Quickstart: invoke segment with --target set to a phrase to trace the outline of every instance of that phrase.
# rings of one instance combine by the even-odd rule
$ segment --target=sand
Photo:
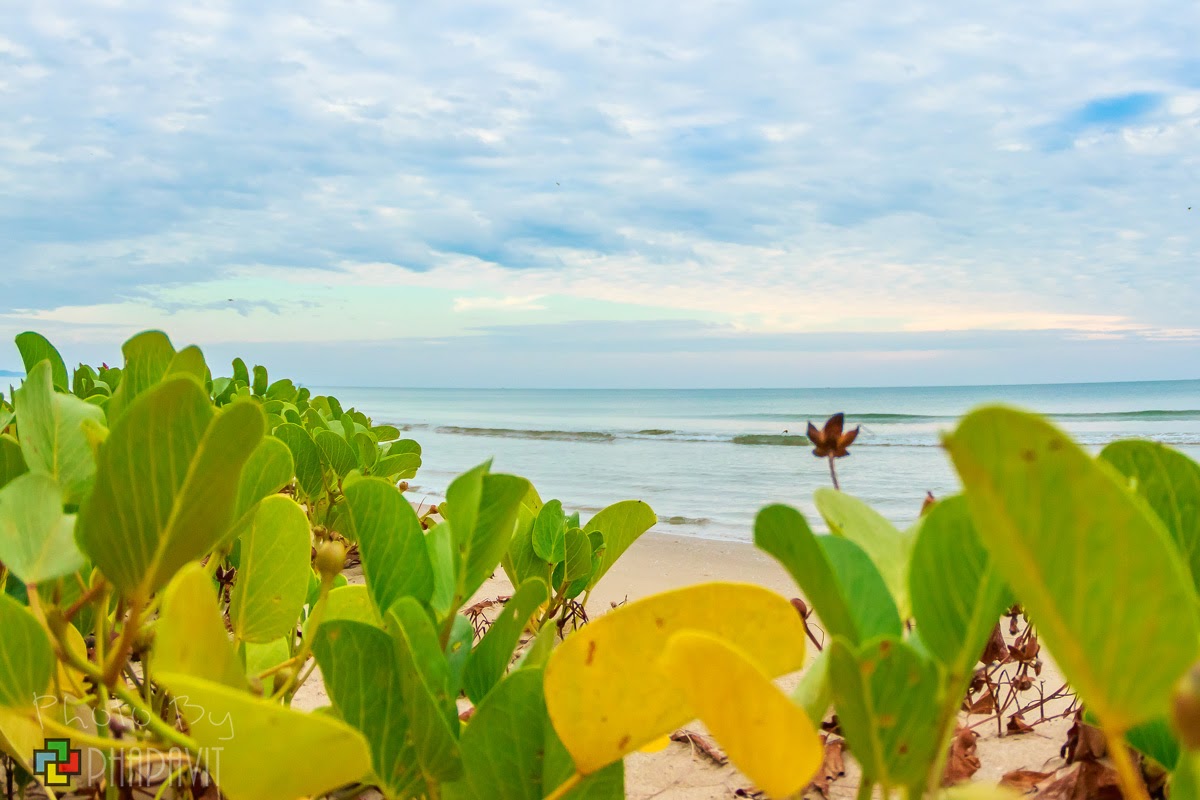
[[[708,540],[651,532],[635,543],[608,573],[592,595],[588,611],[595,617],[613,604],[633,600],[668,589],[713,580],[752,582],[764,586],[790,598],[800,595],[789,575],[773,560],[749,544]],[[635,753],[626,759],[627,797],[638,800],[732,798],[738,789],[751,789],[752,783],[731,766],[718,767],[686,743],[673,743],[666,749],[655,754]],[[1037,726],[1032,733],[999,737],[994,723],[979,728],[978,756],[982,764],[974,780],[996,782],[1006,773],[1018,769],[1049,771],[1063,765],[1058,755],[1071,723],[1062,719]],[[299,708],[313,708],[329,702],[317,672],[296,697],[293,705]],[[832,784],[829,798],[854,798],[859,773],[849,752],[846,757],[847,774]],[[513,588],[500,570],[479,591],[475,600],[510,594]],[[1049,691],[1061,684],[1060,674],[1048,660],[1041,677]],[[788,676],[779,682],[785,689],[793,687],[799,676]],[[360,570],[347,571],[351,582],[362,581]],[[704,727],[694,722],[685,729],[701,733]],[[964,722],[980,722],[978,716]],[[815,792],[806,797],[821,797]]]

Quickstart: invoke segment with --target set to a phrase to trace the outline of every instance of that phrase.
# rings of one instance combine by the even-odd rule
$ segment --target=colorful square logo
[[[69,739],[45,739],[44,749],[35,750],[33,759],[34,771],[48,787],[69,785],[71,776],[76,776],[81,773],[80,750],[71,749]]]

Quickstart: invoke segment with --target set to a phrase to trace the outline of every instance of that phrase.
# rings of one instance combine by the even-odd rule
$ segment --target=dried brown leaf
[[[1053,777],[1054,772],[1041,772],[1021,769],[1012,771],[1004,775],[1000,782],[1000,786],[1014,789],[1024,793],[1031,793],[1037,785]]]
[[[1018,713],[1011,716],[1006,726],[1006,730],[1009,735],[1017,735],[1029,733],[1033,731],[1033,727],[1026,722],[1021,714]]]
[[[980,659],[983,664],[989,664],[1008,660],[1009,651],[998,621],[994,627],[988,642]]]
[[[942,786],[947,787],[970,779],[981,768],[981,762],[976,754],[979,735],[972,729],[960,727],[956,731],[951,743],[949,755],[942,780]]]
[[[1040,800],[1123,800],[1116,771],[1105,763],[1096,761],[1080,762],[1063,773],[1051,783],[1042,788],[1036,796]]]

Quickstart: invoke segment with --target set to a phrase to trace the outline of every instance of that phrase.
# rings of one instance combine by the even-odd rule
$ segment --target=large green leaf
[[[1110,464],[1129,480],[1133,490],[1147,501],[1157,514],[1174,540],[1191,572],[1193,583],[1200,591],[1200,465],[1178,451],[1156,442],[1131,440],[1111,443],[1102,450],[1100,458]]]
[[[273,436],[268,436],[263,438],[251,454],[244,467],[239,484],[234,518],[239,519],[256,505],[260,501],[277,493],[291,482],[295,473],[291,452],[281,440]]]
[[[900,635],[902,627],[899,615],[888,588],[867,554],[855,543],[842,537],[815,537],[800,511],[784,505],[771,505],[762,509],[756,517],[754,539],[756,546],[771,555],[784,566],[813,605],[830,634],[843,637],[856,645],[880,635]]]
[[[320,452],[308,432],[302,427],[293,423],[284,423],[273,429],[273,435],[285,443],[291,452],[295,468],[296,479],[302,492],[309,498],[319,498],[324,491],[323,472]]]
[[[321,625],[314,639],[313,650],[330,696],[341,718],[363,734],[369,744],[375,779],[389,797],[408,797],[416,795],[425,782],[418,763],[412,731],[411,711],[406,703],[394,642],[387,633],[369,624],[348,620],[335,620]]]
[[[538,557],[549,563],[555,563],[565,560],[565,550],[566,519],[560,500],[549,500],[537,514],[532,530],[532,547]]]
[[[965,497],[957,496],[939,501],[926,516],[914,547],[910,576],[913,613],[922,641],[930,652],[942,662],[949,674],[949,685],[960,694],[973,670],[998,619],[1008,604],[1008,589],[991,563],[975,529]]]
[[[64,392],[70,391],[69,377],[65,363],[61,355],[49,340],[40,334],[26,331],[15,336],[15,342],[22,358],[26,374],[31,373],[36,365],[46,359],[50,364],[52,386]]]
[[[963,481],[976,527],[995,564],[1038,625],[1041,637],[1072,686],[1110,732],[1119,733],[1165,712],[1173,687],[1200,651],[1200,622],[1193,582],[1162,521],[1110,466],[1092,459],[1063,433],[1040,417],[997,406],[970,413],[945,443]]]
[[[393,606],[387,616],[387,622],[393,631],[405,705],[410,715],[417,756],[423,772],[435,781],[455,781],[462,775],[462,764],[457,735],[459,726],[456,698],[451,692],[449,667],[430,618],[412,597],[403,597]]]
[[[294,501],[284,495],[276,495],[262,500],[241,538],[240,563],[230,601],[230,618],[234,635],[240,641],[266,643],[294,630],[306,599],[310,570],[311,537],[308,522],[304,512]]]
[[[472,595],[495,570],[507,550],[513,536],[518,509],[529,488],[529,481],[515,476],[489,473],[490,461],[457,477],[446,490],[446,517],[450,521],[455,554],[457,582],[454,601],[456,605]]]
[[[64,503],[77,506],[92,488],[96,470],[95,457],[84,425],[102,425],[105,417],[102,409],[68,394],[56,392],[51,382],[51,363],[43,360],[32,368],[20,390],[16,402],[16,414],[22,452],[29,470],[50,475],[60,486]]]
[[[469,656],[463,678],[464,690],[474,704],[479,704],[500,680],[511,660],[515,647],[536,609],[549,599],[549,592],[545,583],[538,578],[531,578],[519,587],[495,619],[485,635]]]
[[[247,685],[243,671],[225,627],[213,582],[198,562],[193,562],[180,570],[163,591],[160,613],[155,628],[154,646],[151,652],[154,674],[160,671],[181,673],[216,682],[233,688],[244,689]]]
[[[3,433],[0,437],[0,488],[2,488],[18,476],[26,473],[28,469],[18,441],[14,437]]]
[[[355,451],[347,441],[342,437],[329,430],[318,430],[314,435],[314,440],[322,456],[322,460],[342,479],[350,472],[358,466],[358,461]]]
[[[80,569],[85,561],[74,540],[75,515],[63,515],[61,489],[51,477],[39,473],[26,473],[0,490],[0,561],[25,583],[38,583],[68,575]]]
[[[0,649],[0,707],[26,708],[34,705],[37,697],[47,689],[54,669],[55,659],[48,637],[30,611],[8,595],[0,594]]]
[[[425,536],[426,549],[434,578],[434,588],[429,603],[440,620],[457,609],[454,601],[457,582],[457,567],[453,549],[454,545],[450,522],[442,522],[429,530]]]
[[[326,714],[301,713],[262,698],[190,675],[161,672],[155,678],[173,693],[175,706],[187,723],[190,734],[201,746],[202,759],[229,800],[285,800],[322,795],[337,788],[366,778],[371,768],[370,750],[362,735],[343,721]],[[308,757],[298,769],[297,754],[335,754],[331,757]],[[237,745],[249,741],[253,746]]]
[[[939,681],[935,664],[906,642],[892,637],[876,639],[856,649],[843,637],[835,637],[831,646],[829,667],[836,709],[843,733],[866,778],[888,788],[921,787],[940,740],[938,695]]]
[[[122,346],[125,363],[120,382],[106,408],[110,426],[119,418],[138,396],[163,379],[172,363],[176,353],[168,337],[160,331],[145,331],[134,336]]]
[[[324,611],[319,620],[310,616],[305,625],[305,638],[311,639],[315,636],[314,619],[321,625],[336,620],[348,620],[365,623],[383,629],[383,621],[369,594],[368,587],[362,584],[353,584],[332,589],[326,598]]]
[[[444,786],[443,797],[476,800],[542,798],[576,775],[575,763],[549,722],[542,693],[542,671],[541,667],[526,669],[521,677],[513,675],[505,679],[476,710],[469,725],[463,730],[462,743],[466,776],[460,783]],[[562,796],[566,800],[622,800],[624,796],[624,762],[618,761],[585,777]]]
[[[599,563],[586,586],[589,591],[597,585],[600,580],[620,557],[637,539],[657,522],[657,517],[649,505],[639,500],[629,500],[616,503],[607,507],[594,516],[583,528],[584,533],[601,532],[604,536],[605,547]]]
[[[862,501],[846,493],[826,487],[814,492],[814,501],[833,534],[847,538],[859,545],[870,557],[886,584],[903,619],[910,617],[908,591],[908,570],[912,544],[912,537],[900,531],[877,512]]]
[[[380,613],[386,613],[399,598],[409,596],[428,604],[434,592],[434,575],[421,525],[412,506],[393,485],[379,478],[363,478],[345,488],[345,503],[342,519],[343,534],[358,542],[367,585]]]
[[[224,536],[232,521],[241,469],[264,434],[262,411],[251,402],[236,402],[215,413],[203,389],[190,376],[171,377],[141,394],[114,426],[99,455],[99,468],[95,488],[79,519],[76,536],[83,549],[120,592],[143,601],[167,582],[184,563],[200,557]]]

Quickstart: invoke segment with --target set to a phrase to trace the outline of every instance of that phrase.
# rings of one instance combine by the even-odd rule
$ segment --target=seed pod
[[[331,540],[322,543],[317,549],[315,560],[315,566],[323,581],[333,581],[343,570],[347,553],[345,545],[341,541]]]

